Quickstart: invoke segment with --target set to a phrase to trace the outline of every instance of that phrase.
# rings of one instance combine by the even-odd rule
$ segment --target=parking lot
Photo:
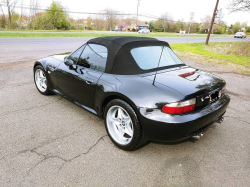
[[[135,152],[125,152],[115,147],[106,133],[103,120],[57,95],[43,96],[37,90],[34,84],[32,67],[35,60],[53,54],[75,50],[83,41],[76,40],[65,44],[47,43],[15,45],[10,43],[0,44],[0,172],[0,186],[207,186],[249,186],[250,182],[250,87],[250,76],[239,74],[214,67],[183,59],[190,66],[210,72],[221,77],[227,81],[227,89],[232,101],[225,115],[225,121],[221,124],[215,123],[204,133],[204,137],[197,141],[190,139],[182,142],[167,144],[152,142]]]

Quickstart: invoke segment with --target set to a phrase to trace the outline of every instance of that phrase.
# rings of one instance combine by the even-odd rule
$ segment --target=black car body
[[[131,106],[138,119],[143,135],[140,135],[140,140],[144,135],[144,139],[162,141],[179,141],[196,135],[200,133],[213,123],[220,120],[226,111],[230,100],[229,96],[225,93],[225,88],[226,82],[220,78],[216,76],[206,72],[192,68],[183,63],[172,64],[167,66],[160,66],[161,59],[158,64],[149,69],[140,68],[135,58],[131,53],[131,50],[147,46],[160,46],[165,50],[172,51],[168,43],[153,38],[135,37],[102,37],[90,40],[70,55],[54,55],[37,61],[34,65],[34,71],[38,65],[42,67],[46,76],[47,80],[48,89],[55,93],[63,96],[76,104],[97,115],[105,118],[105,108],[113,99],[119,99],[127,103]],[[195,103],[191,111],[173,114],[163,112],[164,106],[177,102],[181,103],[195,98]],[[173,52],[169,52],[171,58],[177,58]],[[138,54],[136,58],[144,59]],[[84,52],[91,49],[88,54]]]

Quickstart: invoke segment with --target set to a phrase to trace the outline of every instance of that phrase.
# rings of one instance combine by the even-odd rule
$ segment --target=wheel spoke
[[[125,133],[131,137],[132,137],[132,132],[126,127],[125,126],[124,133]]]
[[[119,120],[116,118],[111,118],[111,121],[116,125],[117,125],[121,124]]]
[[[42,71],[40,70],[39,74],[40,72],[39,76],[40,74],[40,78],[45,78],[45,76],[44,76]]]
[[[46,86],[45,82],[41,82],[43,83],[41,84],[44,89],[48,88],[47,87],[47,84]]]
[[[40,80],[40,74],[38,70],[36,73],[36,76],[37,80]]]
[[[113,111],[110,117],[111,117],[111,120],[115,122],[120,124],[121,122],[121,120],[119,118],[115,117],[117,110]]]
[[[124,138],[124,133],[125,133],[123,128],[122,127],[118,127],[119,132],[120,136],[120,138]]]
[[[117,124],[113,123],[113,127],[114,127],[116,133],[120,139],[124,137],[124,129],[119,125],[115,125]]]
[[[125,121],[126,124],[130,124],[132,122],[130,117],[127,118],[122,121]]]
[[[127,120],[131,118],[129,116],[125,114],[123,110],[121,110],[121,115],[123,120]]]
[[[118,108],[118,113],[117,117],[118,119],[122,119],[122,112],[123,112],[121,108]]]

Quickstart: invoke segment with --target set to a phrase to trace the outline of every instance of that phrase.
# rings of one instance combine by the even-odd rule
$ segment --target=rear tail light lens
[[[162,108],[162,112],[170,114],[180,114],[192,111],[195,109],[196,99],[195,97],[194,99],[192,99],[180,102],[171,103],[166,105]]]
[[[226,92],[226,90],[227,92],[226,87],[223,87],[219,92],[219,97],[223,96]]]
[[[223,87],[221,91],[222,91],[222,95],[224,95],[225,94],[227,90],[226,91],[226,87]]]

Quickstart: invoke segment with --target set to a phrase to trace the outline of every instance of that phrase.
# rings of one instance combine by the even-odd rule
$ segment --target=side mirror
[[[73,61],[70,59],[66,58],[65,60],[64,58],[64,62],[66,66],[68,66],[73,65]]]
[[[78,64],[80,65],[79,66],[85,67],[86,68],[90,68],[90,64],[82,62]]]
[[[77,70],[77,65],[73,64],[69,66],[69,69],[72,70]]]
[[[85,67],[86,68],[90,68],[90,65],[88,61],[89,57],[85,58],[79,58],[78,62],[79,66]]]

